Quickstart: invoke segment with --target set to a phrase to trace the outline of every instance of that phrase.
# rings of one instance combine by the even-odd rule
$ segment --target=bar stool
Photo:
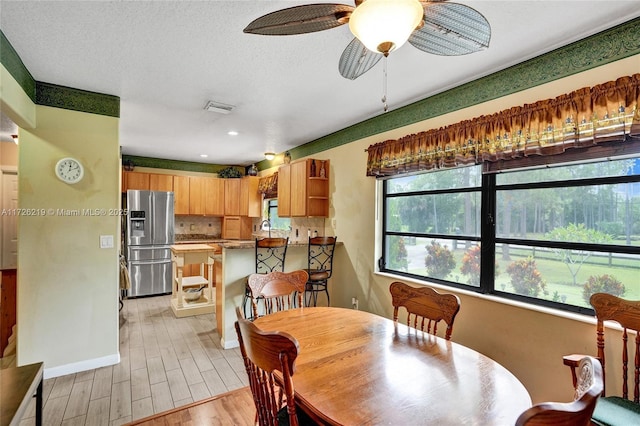
[[[333,237],[310,237],[308,244],[308,270],[309,278],[306,284],[305,290],[305,302],[306,306],[311,306],[311,301],[313,301],[313,306],[317,305],[318,292],[325,292],[327,297],[327,305],[330,306],[330,299],[328,289],[328,280],[332,274],[332,270],[333,256],[337,237]],[[307,301],[306,294],[310,294]]]
[[[255,246],[255,273],[260,274],[265,274],[276,271],[280,272],[284,272],[284,267],[289,238],[286,238],[268,238],[256,239]],[[252,319],[251,306],[250,302],[251,298],[251,291],[247,282],[245,288],[245,293],[243,299],[243,311],[246,319]]]

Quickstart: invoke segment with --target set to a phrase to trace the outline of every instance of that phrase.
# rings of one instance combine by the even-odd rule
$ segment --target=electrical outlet
[[[112,235],[100,235],[100,248],[105,249],[114,247],[114,236]]]
[[[356,310],[358,310],[358,299],[356,297],[352,297],[352,308]]]

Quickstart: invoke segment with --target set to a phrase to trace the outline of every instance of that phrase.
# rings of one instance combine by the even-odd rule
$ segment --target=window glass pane
[[[499,185],[523,183],[531,183],[572,180],[578,179],[634,175],[640,175],[640,159],[629,159],[592,163],[573,165],[562,165],[534,170],[517,171],[498,174],[496,178],[496,184]]]
[[[640,299],[640,286],[637,278],[640,274],[640,256],[627,254],[570,250],[558,250],[528,246],[496,244],[496,262],[500,273],[496,277],[496,290],[583,307],[590,308],[589,297],[596,292],[605,292],[629,299],[636,300]]]
[[[416,175],[393,178],[386,181],[387,187],[387,191],[389,194],[406,192],[468,188],[479,187],[481,184],[481,170],[480,166],[471,166],[445,170],[440,170]]]
[[[475,236],[480,236],[480,192],[465,192],[463,193],[405,196],[387,198],[386,214],[387,222],[387,231],[396,232],[425,233]]]
[[[540,240],[545,240],[635,246],[640,246],[640,183],[556,188],[497,191],[496,232],[498,237]]]
[[[268,199],[264,201],[265,205],[265,210],[267,215],[266,219],[270,220],[272,230],[289,230],[292,228],[290,227],[291,219],[289,218],[280,218],[278,215],[277,203],[277,199]],[[268,226],[263,222],[263,230],[268,230]]]
[[[409,273],[414,275],[440,279],[479,287],[480,255],[479,246],[475,242],[458,239],[438,239],[396,236],[386,236],[386,243],[387,253],[385,257],[387,261],[386,268],[391,270]]]

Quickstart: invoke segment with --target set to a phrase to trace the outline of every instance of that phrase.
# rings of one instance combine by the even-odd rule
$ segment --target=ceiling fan
[[[293,35],[321,31],[347,24],[355,37],[344,50],[339,61],[339,72],[345,78],[354,80],[372,68],[380,59],[399,47],[407,41],[416,48],[429,53],[448,56],[463,55],[483,50],[488,47],[491,34],[490,25],[484,16],[471,7],[456,3],[450,3],[445,0],[424,1],[412,0],[355,0],[355,7],[343,4],[314,4],[297,6],[276,11],[255,19],[244,29],[245,33],[265,35]]]

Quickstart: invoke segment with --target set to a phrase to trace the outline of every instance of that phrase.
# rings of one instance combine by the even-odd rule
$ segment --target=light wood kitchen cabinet
[[[225,184],[225,180],[220,178],[198,177],[190,177],[189,182],[189,213],[193,215],[224,216]],[[233,198],[239,198],[236,194]]]
[[[205,215],[205,204],[204,200],[206,195],[205,193],[204,186],[205,177],[189,177],[189,214],[194,215]]]
[[[224,216],[231,216],[261,217],[261,195],[258,191],[259,178],[255,176],[249,176],[241,178],[235,178],[225,179],[224,186],[224,190],[225,194],[224,199]]]
[[[135,190],[169,191],[173,191],[173,175],[141,172],[133,172],[123,171],[122,192],[125,192],[130,189]]]
[[[224,184],[225,188],[225,192],[224,211],[225,216],[241,216],[240,207],[240,195],[241,182],[242,182],[240,178],[230,178],[225,180]]]
[[[130,189],[133,190],[149,190],[150,178],[149,173],[139,172],[126,172],[126,170],[124,174],[123,189],[123,193]]]
[[[205,215],[214,216],[223,216],[225,207],[225,180],[220,178],[205,178],[204,187],[204,191],[206,195],[205,200]]]
[[[188,176],[174,176],[173,179],[174,201],[174,215],[187,215],[191,213],[189,211],[190,207],[190,189],[189,191],[190,184]]]
[[[224,216],[222,226],[222,239],[238,239],[247,240],[252,238],[252,218],[245,216]]]
[[[149,174],[149,190],[154,191],[165,191],[169,192],[173,191],[173,180],[174,176],[167,174],[155,174],[151,173],[153,174]]]
[[[283,217],[329,217],[329,160],[308,159],[281,166],[278,171],[278,216]]]
[[[284,164],[278,170],[278,190],[277,194],[278,206],[278,217],[291,217],[291,164]]]

